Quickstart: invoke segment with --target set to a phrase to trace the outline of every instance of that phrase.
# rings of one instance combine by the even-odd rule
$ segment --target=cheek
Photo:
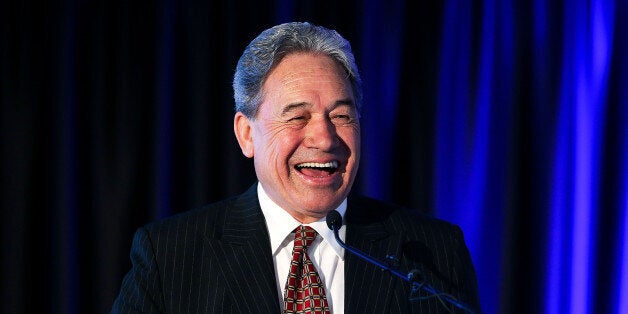
[[[259,148],[265,152],[261,157],[265,159],[263,162],[272,166],[281,167],[286,165],[287,161],[298,146],[299,142],[299,138],[297,134],[283,130],[283,131],[270,134],[260,140],[257,144]]]
[[[339,136],[342,140],[349,148],[354,154],[358,154],[360,149],[360,128],[349,127],[348,128],[344,128],[337,131]]]

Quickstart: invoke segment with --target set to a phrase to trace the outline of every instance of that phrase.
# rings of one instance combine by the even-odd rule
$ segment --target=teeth
[[[318,163],[310,162],[304,163],[297,165],[297,167],[302,168],[308,167],[309,168],[337,168],[338,166],[338,162],[336,161],[330,161],[332,162],[322,163]]]

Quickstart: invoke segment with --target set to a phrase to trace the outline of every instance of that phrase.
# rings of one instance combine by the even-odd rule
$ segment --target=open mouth
[[[296,170],[307,176],[316,177],[322,177],[329,176],[338,171],[338,161],[329,161],[331,162],[322,163],[308,162],[295,165]]]

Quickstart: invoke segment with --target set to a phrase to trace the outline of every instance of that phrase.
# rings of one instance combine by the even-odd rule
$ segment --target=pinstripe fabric
[[[382,260],[388,255],[394,255],[398,260],[398,269],[404,273],[414,269],[419,270],[423,278],[435,288],[450,294],[474,307],[479,309],[479,303],[475,271],[461,231],[457,226],[428,216],[411,212],[394,205],[364,197],[350,197],[345,220],[347,227],[347,244],[357,248],[370,255]],[[346,313],[450,313],[437,299],[431,298],[419,301],[409,302],[411,286],[388,273],[350,254],[345,256],[345,289]],[[453,308],[451,312],[458,313]]]
[[[132,268],[123,280],[120,292],[112,308],[111,313],[280,313],[280,309],[268,234],[256,194],[256,185],[243,194],[230,199],[155,222],[139,229],[134,236],[131,252]],[[400,258],[399,265],[401,270],[419,269],[434,287],[450,293],[468,303],[477,304],[477,285],[472,264],[459,228],[444,222],[408,213],[391,205],[365,198],[350,197],[346,216],[347,230],[347,243],[377,258],[382,258],[388,254],[395,254]],[[412,303],[408,302],[410,287],[399,280],[347,253],[345,260],[345,313],[446,313],[437,300],[430,299]]]
[[[276,284],[268,234],[257,198],[255,186],[240,196],[150,224],[138,230],[133,241],[131,256],[133,267],[123,280],[120,293],[113,306],[111,313],[278,313],[280,308],[276,294]]]

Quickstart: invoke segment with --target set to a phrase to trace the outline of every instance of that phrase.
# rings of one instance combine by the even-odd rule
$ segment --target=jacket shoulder
[[[402,206],[394,203],[362,195],[352,195],[349,201],[349,207],[351,211],[348,215],[348,219],[352,219],[352,222],[365,223],[380,222],[393,229],[400,229],[410,230],[419,228],[442,229],[450,232],[460,228],[456,225],[443,219],[438,218],[427,212]]]
[[[209,238],[218,238],[221,236],[225,223],[229,218],[228,213],[238,206],[240,195],[238,195],[199,207],[175,214],[171,216],[151,222],[145,225],[144,228],[148,233],[153,234],[184,232],[200,233]]]

